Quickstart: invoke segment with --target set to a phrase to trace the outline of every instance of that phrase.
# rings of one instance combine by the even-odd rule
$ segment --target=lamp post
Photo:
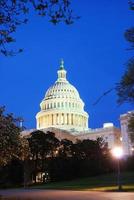
[[[115,147],[112,149],[112,154],[117,160],[117,174],[118,174],[117,178],[118,190],[121,191],[122,189],[121,180],[120,179],[121,175],[120,168],[120,159],[122,158],[123,154],[123,149],[119,146]]]

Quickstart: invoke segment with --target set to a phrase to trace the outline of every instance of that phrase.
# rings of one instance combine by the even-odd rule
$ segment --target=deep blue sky
[[[5,105],[8,112],[12,112],[17,116],[22,116],[25,121],[24,125],[28,128],[33,128],[36,126],[35,117],[36,113],[40,110],[39,105],[48,87],[53,84],[57,77],[57,70],[59,66],[59,62],[60,58],[64,58],[66,68],[69,81],[78,89],[81,97],[85,103],[85,109],[89,114],[89,127],[94,128],[101,127],[104,122],[112,122],[119,127],[119,115],[127,111],[132,109],[132,106],[125,104],[119,107],[116,102],[117,98],[115,92],[113,92],[104,98],[95,106],[92,105],[101,94],[115,85],[115,83],[118,82],[125,69],[125,64],[129,57],[131,57],[131,52],[126,51],[126,49],[129,45],[124,38],[124,31],[129,27],[133,26],[134,12],[130,11],[126,0],[113,0],[109,1],[105,0],[99,1],[91,1],[87,0],[83,1],[79,0],[73,0],[73,7],[75,11],[81,18],[72,25],[68,26],[64,24],[60,24],[56,26],[49,23],[46,18],[41,18],[35,14],[31,16],[28,24],[20,27],[16,34],[17,41],[15,45],[19,48],[24,48],[24,53],[10,58],[0,57],[0,105]]]

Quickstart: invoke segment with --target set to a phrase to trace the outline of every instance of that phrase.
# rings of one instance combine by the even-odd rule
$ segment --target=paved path
[[[134,193],[130,192],[100,192],[82,191],[78,191],[52,190],[47,190],[31,189],[33,190],[25,189],[27,190],[21,189],[12,189],[8,190],[0,190],[0,195],[4,196],[5,197],[21,197],[19,198],[25,200],[25,198],[28,200],[50,200],[134,200]],[[18,200],[18,198],[16,199]]]

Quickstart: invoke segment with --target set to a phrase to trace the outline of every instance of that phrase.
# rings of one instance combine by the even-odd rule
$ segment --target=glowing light
[[[112,151],[112,155],[117,158],[120,159],[123,155],[123,149],[122,148],[118,146],[119,147],[114,147]]]
[[[131,150],[134,151],[134,147],[132,147]]]

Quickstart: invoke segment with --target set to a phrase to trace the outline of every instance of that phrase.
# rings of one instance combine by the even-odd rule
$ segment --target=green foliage
[[[73,142],[69,140],[65,139],[63,139],[62,141],[61,139],[60,146],[58,153],[58,156],[61,157],[65,158],[66,157],[72,157],[73,153]]]
[[[18,124],[19,120],[19,118],[14,118],[13,114],[6,114],[4,113],[5,109],[4,107],[0,107],[0,166],[6,165],[8,163],[14,158],[16,158],[21,159],[25,157],[25,150],[27,150],[27,143],[25,139],[20,137],[20,131],[21,131],[17,124]]]
[[[0,173],[3,174],[3,181],[4,179],[6,184],[8,181],[12,179],[11,172],[14,167],[14,163],[18,163],[18,171],[16,171],[16,175],[14,184],[19,182],[22,183],[22,174],[24,179],[25,185],[27,185],[32,179],[36,184],[36,177],[38,173],[48,172],[49,177],[50,181],[56,181],[67,180],[80,177],[92,176],[95,175],[110,171],[111,169],[109,159],[109,151],[105,142],[100,138],[95,141],[89,140],[78,141],[75,143],[66,139],[60,141],[55,137],[54,133],[49,132],[45,133],[43,131],[37,130],[31,133],[27,139],[27,143],[25,138],[21,138],[19,134],[20,130],[18,126],[16,131],[16,125],[14,124],[15,127],[13,128],[14,132],[10,135],[10,131],[7,131],[5,135],[11,136],[10,141],[15,144],[12,147],[8,141],[8,146],[5,146],[6,150],[3,149],[3,156],[7,157],[6,162],[3,163],[4,167],[0,169]],[[7,140],[2,136],[3,143]],[[7,116],[3,115],[1,116],[5,118]],[[20,163],[19,160],[23,160]],[[22,145],[23,141],[25,143]],[[23,169],[25,171],[22,173]],[[10,124],[6,122],[6,124]],[[9,160],[8,155],[10,158]],[[25,151],[22,150],[25,149]]]
[[[120,104],[125,102],[132,103],[133,105],[134,101],[134,58],[132,59],[130,59],[127,65],[127,69],[126,70],[120,81],[121,82],[117,84],[117,94],[119,98],[118,99],[118,103]]]
[[[127,66],[126,70],[121,79],[119,83],[117,84],[116,89],[118,97],[118,103],[121,104],[126,102],[129,103],[134,104],[134,57],[128,60],[130,61],[127,62]],[[124,35],[125,35],[125,39],[130,43],[131,47],[129,50],[134,50],[134,27],[127,29]],[[133,142],[134,140],[134,122],[133,117],[132,117],[129,122],[129,124],[128,128],[130,133],[130,137]],[[130,0],[129,3],[128,1],[131,10],[133,11],[134,9],[134,2]]]
[[[130,42],[132,48],[133,50],[134,44],[134,27],[131,28],[127,30],[126,31],[124,35],[126,40],[129,42]]]
[[[116,89],[118,97],[118,103],[121,104],[125,102],[132,103],[134,103],[134,58],[131,58],[127,63],[127,67],[125,72],[120,81],[117,85]],[[126,30],[124,35],[126,40],[130,43],[131,47],[131,51],[132,50],[134,49],[134,27],[133,27]],[[134,9],[134,2],[130,0],[129,3],[128,1],[131,10],[133,11]]]
[[[70,6],[71,2],[71,0],[0,0],[0,54],[7,56],[12,55],[16,55],[14,54],[24,51],[21,49],[17,50],[19,51],[11,50],[7,49],[8,44],[9,44],[16,41],[14,36],[13,35],[16,31],[19,26],[28,22],[28,16],[29,12],[33,10],[39,15],[43,17],[47,17],[50,22],[54,24],[56,24],[60,22],[64,22],[66,24],[71,24],[77,17],[74,16],[72,10]]]
[[[66,139],[60,141],[55,137],[53,133],[49,132],[45,133],[39,130],[32,132],[28,139],[30,151],[30,160],[32,168],[31,169],[31,174],[33,174],[34,182],[36,182],[36,175],[40,172],[49,172],[49,177],[51,181],[62,180],[66,180],[78,177],[89,176],[101,173],[106,172],[110,170],[109,163],[109,159],[107,159],[109,155],[109,151],[106,143],[99,137],[96,141],[88,140],[78,141],[75,143]]]
[[[134,10],[134,4],[133,0],[129,0],[128,2],[131,10]]]
[[[30,137],[28,139],[30,151],[30,159],[33,164],[32,172],[34,181],[36,182],[36,176],[38,172],[46,172],[47,170],[47,166],[48,166],[47,162],[47,158],[52,158],[55,154],[57,147],[58,149],[59,144],[59,140],[55,137],[53,133],[49,132],[45,133],[42,131],[38,130],[33,132],[32,132]]]
[[[44,159],[48,156],[53,156],[55,151],[59,144],[59,140],[55,137],[53,133],[49,132],[46,133],[46,134],[42,131],[39,130],[35,131],[31,133],[31,137],[28,138],[29,145],[31,153],[31,156],[33,160],[36,159]]]

